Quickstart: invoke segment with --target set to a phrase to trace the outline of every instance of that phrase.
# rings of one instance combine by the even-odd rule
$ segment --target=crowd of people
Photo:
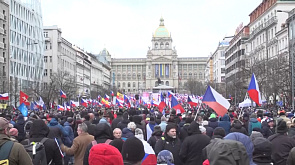
[[[55,165],[101,165],[105,164],[120,165],[154,165],[158,164],[165,165],[220,165],[224,164],[255,165],[295,165],[295,120],[293,113],[279,109],[279,113],[261,110],[249,109],[232,109],[222,116],[220,116],[210,109],[199,110],[189,109],[184,114],[178,114],[175,109],[167,110],[163,113],[153,109],[138,109],[134,108],[114,110],[108,109],[85,109],[62,111],[31,111],[27,118],[18,112],[10,113],[6,112],[0,114],[0,163],[7,162],[12,165],[48,164]],[[38,148],[38,144],[44,147],[45,155],[38,157],[42,150],[31,154],[28,146],[32,145]]]

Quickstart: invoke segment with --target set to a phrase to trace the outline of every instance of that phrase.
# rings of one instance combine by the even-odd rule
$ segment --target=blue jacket
[[[252,155],[254,150],[254,146],[250,138],[248,138],[250,137],[241,133],[236,132],[232,132],[234,133],[231,133],[225,136],[224,139],[228,139],[238,141],[242,143],[245,147],[247,152],[250,163],[250,165],[255,165],[255,163],[253,163],[253,160]]]
[[[128,138],[133,137],[135,136],[131,130],[127,128],[124,128],[122,131],[122,138],[125,142]]]
[[[69,135],[63,138],[64,145],[69,146],[67,147],[71,147],[73,142],[74,136],[73,130],[71,124],[69,122],[65,122],[64,125],[65,132],[66,130],[69,134]]]
[[[49,122],[47,126],[50,127],[56,127],[63,133],[61,134],[65,137],[70,135],[69,134],[58,122],[55,118],[52,118],[50,122],[50,124]]]
[[[230,116],[229,118],[228,114],[225,114],[220,120],[218,123],[218,127],[220,127],[224,128],[226,134],[229,134],[230,132],[231,125],[230,120]]]

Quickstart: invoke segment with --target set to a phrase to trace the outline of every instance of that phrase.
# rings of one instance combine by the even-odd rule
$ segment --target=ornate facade
[[[205,78],[205,69],[206,65],[207,57],[178,57],[177,51],[172,44],[172,39],[171,34],[164,25],[164,19],[161,17],[159,26],[156,30],[152,37],[152,45],[147,52],[146,58],[112,58],[111,62],[112,70],[112,85],[116,87],[123,92],[128,93],[139,93],[144,91],[151,92],[153,87],[158,86],[158,79],[160,78],[162,84],[176,88],[179,93],[179,90],[185,92],[184,83],[189,79],[193,79],[204,82]]]

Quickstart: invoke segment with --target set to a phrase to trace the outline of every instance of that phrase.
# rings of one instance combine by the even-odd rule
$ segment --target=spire
[[[164,26],[164,20],[162,16],[160,19],[160,25],[158,26]]]

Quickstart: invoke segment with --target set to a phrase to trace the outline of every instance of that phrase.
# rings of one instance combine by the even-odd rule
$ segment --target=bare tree
[[[204,94],[206,89],[205,88],[204,84],[202,82],[192,79],[188,79],[190,80],[186,80],[188,81],[184,83],[185,90],[186,88],[190,93],[191,94],[202,95]]]

